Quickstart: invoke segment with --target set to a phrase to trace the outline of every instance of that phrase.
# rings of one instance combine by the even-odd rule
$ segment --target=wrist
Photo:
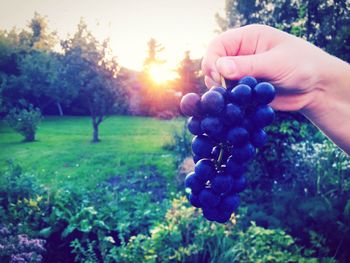
[[[323,66],[320,71],[319,80],[312,92],[310,102],[301,112],[322,131],[335,143],[342,148],[345,152],[350,153],[350,140],[348,140],[348,135],[350,132],[350,65],[347,63],[335,57],[328,55],[332,58],[326,58],[327,64]]]

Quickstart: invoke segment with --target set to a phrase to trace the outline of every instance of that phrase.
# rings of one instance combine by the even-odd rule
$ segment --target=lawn
[[[128,173],[142,169],[147,165],[153,167],[166,177],[174,177],[175,168],[171,152],[165,150],[161,147],[171,140],[172,131],[181,127],[183,121],[179,120],[164,121],[152,118],[119,116],[114,116],[106,119],[100,126],[100,136],[101,142],[96,144],[91,143],[92,132],[91,119],[87,117],[45,117],[38,130],[36,142],[28,143],[23,143],[20,135],[12,131],[4,122],[0,123],[0,166],[3,170],[6,166],[6,160],[11,159],[22,166],[25,171],[32,172],[37,175],[40,182],[52,188],[60,187],[67,183],[82,188],[88,188],[93,187],[100,182],[116,175],[122,176]]]

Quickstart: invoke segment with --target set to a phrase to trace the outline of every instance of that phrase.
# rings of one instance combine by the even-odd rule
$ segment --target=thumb
[[[257,78],[264,78],[268,79],[272,76],[271,71],[271,66],[275,64],[271,60],[272,55],[267,52],[265,53],[261,53],[252,55],[238,56],[232,56],[220,57],[216,62],[216,67],[218,71],[224,78],[229,79],[239,79],[245,76],[253,76]]]

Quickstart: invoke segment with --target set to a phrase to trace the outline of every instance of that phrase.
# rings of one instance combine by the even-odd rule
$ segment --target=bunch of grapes
[[[213,87],[201,96],[194,93],[188,93],[182,98],[180,106],[182,113],[189,117],[187,125],[190,132],[195,136],[192,141],[192,149],[195,166],[194,171],[188,174],[185,179],[185,185],[190,203],[195,207],[202,208],[204,217],[209,220],[224,223],[230,219],[232,213],[236,211],[240,203],[239,194],[246,188],[247,182],[244,174],[247,164],[256,155],[256,148],[262,147],[267,141],[267,133],[262,129],[272,123],[275,114],[272,108],[267,105],[275,98],[275,88],[268,82],[258,82],[254,77],[246,76],[238,81],[238,84],[233,87]]]

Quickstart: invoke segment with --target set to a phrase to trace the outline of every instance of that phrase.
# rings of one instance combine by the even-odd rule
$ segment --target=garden
[[[200,59],[193,59],[187,51],[176,69],[177,78],[157,82],[152,72],[163,63],[160,57],[162,45],[152,37],[145,45],[147,49],[142,71],[136,71],[123,67],[112,54],[109,40],[101,41],[90,31],[87,22],[81,19],[74,34],[62,39],[48,27],[47,18],[36,12],[24,29],[0,30],[0,262],[198,262],[350,262],[350,157],[335,145],[302,115],[296,112],[277,112],[274,122],[265,129],[269,139],[250,163],[245,174],[247,181],[246,189],[240,195],[240,205],[228,222],[222,224],[206,220],[203,216],[202,209],[191,206],[184,182],[186,175],[194,169],[191,148],[192,137],[187,128],[187,120],[179,111],[180,96],[190,92],[203,94],[206,90],[200,70]],[[225,16],[216,15],[220,33],[229,28],[254,23],[265,23],[302,37],[349,63],[350,31],[349,4],[341,1],[229,1],[225,2]]]

